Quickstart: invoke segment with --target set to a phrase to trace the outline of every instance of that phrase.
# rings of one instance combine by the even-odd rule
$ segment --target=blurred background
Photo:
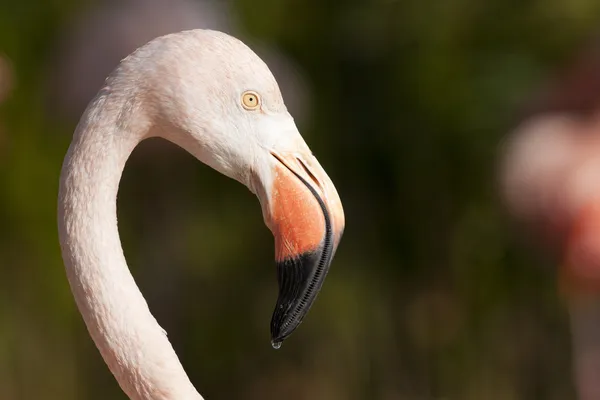
[[[68,287],[58,245],[56,210],[59,171],[79,116],[119,60],[154,37],[190,28],[211,28],[228,32],[244,40],[270,65],[304,137],[336,185],[344,206],[348,225],[322,292],[302,325],[277,352],[270,347],[269,324],[277,294],[272,235],[264,225],[258,201],[245,187],[216,173],[170,143],[153,138],[136,149],[123,175],[118,205],[121,236],[130,267],[155,316],[164,327],[193,383],[207,399],[369,400],[574,399],[573,346],[568,309],[557,283],[556,260],[550,251],[533,251],[529,244],[538,235],[513,223],[498,191],[498,156],[504,139],[525,118],[544,109],[567,107],[552,85],[600,31],[600,3],[593,0],[508,1],[504,0],[361,0],[334,1],[312,0],[84,0],[1,0],[0,11],[0,400],[57,399],[126,399],[88,335]],[[581,90],[600,87],[591,85],[595,68],[576,83]],[[574,97],[595,103],[594,90],[582,98],[575,89]]]

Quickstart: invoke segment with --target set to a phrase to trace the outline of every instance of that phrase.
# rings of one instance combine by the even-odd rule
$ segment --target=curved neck
[[[136,103],[133,94],[123,97],[113,93],[108,86],[92,103],[82,118],[65,159],[61,173],[58,212],[59,236],[68,279],[78,307],[90,333],[104,360],[126,394],[132,399],[175,400],[202,399],[189,380],[165,333],[152,315],[126,264],[117,228],[116,199],[120,179],[127,159],[137,144],[146,137],[150,123]]]

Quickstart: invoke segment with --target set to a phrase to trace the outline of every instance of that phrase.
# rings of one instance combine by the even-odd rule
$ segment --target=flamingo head
[[[322,285],[343,232],[345,223],[341,201],[332,182],[303,139],[285,105],[277,83],[266,64],[251,50],[239,40],[220,32],[198,30],[181,33],[176,39],[167,37],[168,46],[161,44],[161,39],[154,41],[153,48],[141,48],[135,56],[145,62],[144,52],[152,51],[156,64],[144,70],[152,70],[146,83],[159,79],[164,83],[147,90],[159,109],[154,111],[169,125],[170,139],[189,151],[200,160],[218,171],[244,184],[259,197],[265,222],[275,237],[275,257],[279,287],[279,293],[271,324],[272,345],[276,347],[297,328],[312,305]]]

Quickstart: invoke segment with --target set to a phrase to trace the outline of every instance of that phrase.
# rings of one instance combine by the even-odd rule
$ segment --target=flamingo
[[[581,400],[595,400],[600,398],[600,292],[600,115],[598,107],[600,49],[597,40],[582,53],[540,99],[536,99],[527,114],[510,134],[502,152],[500,174],[502,195],[508,210],[515,220],[527,227],[527,232],[534,234],[535,244],[542,245],[545,252],[550,253],[558,264],[559,287],[569,312],[573,351],[573,372],[576,389]]]
[[[289,112],[293,115],[297,126],[301,131],[310,116],[309,112],[310,90],[305,75],[292,59],[276,49],[271,43],[259,42],[242,31],[238,17],[229,1],[197,0],[122,0],[101,2],[76,13],[56,43],[46,83],[46,108],[52,119],[77,122],[91,99],[120,60],[153,38],[180,31],[200,28],[216,30],[235,36],[244,41],[265,61],[276,78]],[[175,267],[182,264],[184,256],[178,252],[179,244],[178,231],[189,228],[192,203],[184,198],[191,189],[177,186],[181,183],[168,178],[168,174],[158,173],[155,187],[161,187],[160,191],[145,199],[138,212],[151,224],[139,244],[141,259],[139,263],[145,267],[135,278],[142,287],[144,282],[154,297],[160,298],[162,312],[153,310],[163,324],[168,324],[185,311],[177,305],[184,300],[181,292],[176,289],[183,276],[183,268],[163,268],[165,258]],[[150,173],[163,169],[166,164],[183,178],[193,173],[179,164],[184,161],[179,150],[158,140],[146,141],[135,150],[133,157],[128,160],[128,167],[143,168]],[[146,182],[134,182],[133,192]],[[0,132],[0,153],[2,149],[2,132]],[[161,243],[161,249],[156,249],[155,243]],[[0,82],[0,97],[3,88]]]
[[[206,165],[248,187],[259,199],[265,224],[273,232],[279,293],[271,321],[271,343],[275,349],[297,328],[309,310],[322,286],[344,230],[345,218],[340,198],[332,182],[306,144],[286,108],[276,81],[265,63],[248,47],[237,39],[222,32],[197,29],[166,35],[150,41],[122,61],[84,112],[64,160],[60,178],[58,201],[58,231],[66,273],[74,298],[92,339],[121,388],[132,399],[174,400],[203,399],[186,374],[164,331],[151,313],[127,266],[119,238],[116,213],[116,195],[126,161],[137,144],[148,137],[162,137],[180,146]]]

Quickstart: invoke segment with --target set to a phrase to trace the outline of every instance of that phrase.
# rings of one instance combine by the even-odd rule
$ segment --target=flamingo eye
[[[255,110],[259,108],[260,106],[260,99],[259,95],[255,92],[251,91],[247,91],[242,94],[242,104],[245,109],[250,110]]]

